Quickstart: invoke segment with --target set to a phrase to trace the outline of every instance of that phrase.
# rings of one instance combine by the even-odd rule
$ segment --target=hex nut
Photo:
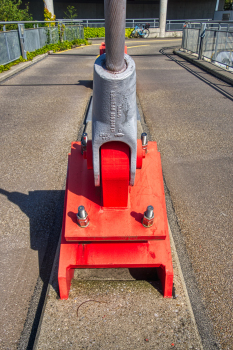
[[[152,218],[147,218],[146,216],[146,212],[145,212],[143,217],[142,224],[144,227],[148,228],[152,226],[154,222],[154,214]]]
[[[78,214],[77,215],[77,224],[82,228],[84,228],[88,226],[90,222],[88,214],[87,214],[85,218],[80,218]]]

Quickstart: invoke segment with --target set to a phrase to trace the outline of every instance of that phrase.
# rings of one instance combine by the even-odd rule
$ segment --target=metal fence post
[[[200,40],[198,54],[198,59],[200,60],[202,59],[203,45],[203,40],[205,36],[206,27],[206,23],[202,23],[200,33]]]
[[[21,50],[21,54],[24,59],[27,59],[27,55],[25,47],[25,43],[24,30],[24,24],[18,24],[18,31],[20,44]]]
[[[219,37],[219,33],[221,29],[221,24],[219,24],[218,31],[216,33],[215,49],[215,50],[212,60],[216,61],[215,60],[217,56],[217,52]]]
[[[52,43],[52,39],[51,26],[49,22],[49,33],[50,39],[50,43]]]
[[[10,53],[9,48],[7,37],[7,35],[5,31],[4,32],[4,37],[6,45],[7,50],[8,60],[11,61]]]
[[[64,22],[64,39],[66,42],[66,27]]]

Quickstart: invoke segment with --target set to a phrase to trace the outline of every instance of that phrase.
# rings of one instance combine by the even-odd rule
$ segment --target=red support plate
[[[62,231],[58,277],[60,294],[61,299],[67,299],[73,274],[75,268],[123,268],[156,267],[163,286],[164,297],[172,297],[173,279],[173,271],[166,212],[160,156],[155,142],[148,142],[148,152],[144,160],[142,169],[137,169],[135,185],[131,189],[130,198],[127,208],[105,208],[101,206],[100,189],[94,186],[93,169],[87,170],[86,163],[81,154],[81,147],[80,142],[72,143],[72,148],[69,160]],[[76,222],[77,207],[81,204],[85,206],[90,218],[90,225],[86,228],[80,228]],[[144,211],[149,204],[154,206],[155,222],[151,228],[144,228],[141,223]]]
[[[137,169],[135,183],[134,187],[129,187],[130,191],[128,206],[120,208],[108,208],[102,206],[101,187],[94,187],[94,177],[92,169],[87,169],[87,161],[81,154],[81,146],[79,141],[72,144],[67,183],[67,203],[66,212],[64,217],[65,235],[66,241],[144,241],[158,239],[165,239],[168,234],[168,230],[161,164],[160,155],[157,149],[156,142],[148,142],[148,154],[143,160],[143,165],[141,169]],[[84,205],[90,219],[90,225],[86,228],[82,228],[77,225],[76,216],[79,205]],[[153,226],[149,228],[143,227],[141,223],[144,213],[148,205],[154,206],[154,213],[155,217]]]

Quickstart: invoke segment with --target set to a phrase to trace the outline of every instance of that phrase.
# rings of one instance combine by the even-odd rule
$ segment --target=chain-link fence
[[[210,22],[208,23],[188,23],[183,30],[182,48],[198,55],[199,59],[204,59],[212,62],[223,68],[229,69],[229,71],[233,72],[233,23],[229,22],[229,23],[224,22],[218,23]]]
[[[66,25],[63,32],[63,40],[74,41],[72,40],[79,39],[84,39],[84,33],[83,28],[79,25]]]
[[[19,58],[21,54],[18,32],[17,30],[11,30],[13,31],[5,32],[0,32],[0,65],[4,65],[5,64],[13,61]]]
[[[4,65],[18,59],[21,55],[26,59],[26,52],[31,52],[41,48],[48,44],[54,44],[60,41],[72,41],[76,39],[84,39],[84,32],[83,28],[80,24],[76,25],[67,25],[59,23],[55,26],[44,27],[40,27],[27,29],[24,28],[24,24],[20,23],[18,25],[18,30],[14,30],[6,31],[5,28],[8,22],[5,22],[4,31],[0,33],[0,65]]]

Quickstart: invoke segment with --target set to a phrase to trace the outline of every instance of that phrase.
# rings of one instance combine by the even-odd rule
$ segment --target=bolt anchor
[[[81,154],[84,155],[82,154],[86,151],[87,147],[88,135],[87,133],[83,133],[82,135],[81,142]]]
[[[147,139],[147,133],[142,133],[141,136],[142,145],[142,149],[146,151],[144,152],[147,153],[148,140]]]
[[[88,214],[85,209],[85,207],[81,205],[81,206],[78,207],[78,213],[76,214],[77,218],[77,224],[82,228],[84,228],[88,226],[90,222]]]
[[[144,212],[144,216],[142,221],[142,225],[147,228],[151,227],[153,225],[154,221],[154,210],[153,206],[149,205],[151,206],[148,206],[146,212]]]

